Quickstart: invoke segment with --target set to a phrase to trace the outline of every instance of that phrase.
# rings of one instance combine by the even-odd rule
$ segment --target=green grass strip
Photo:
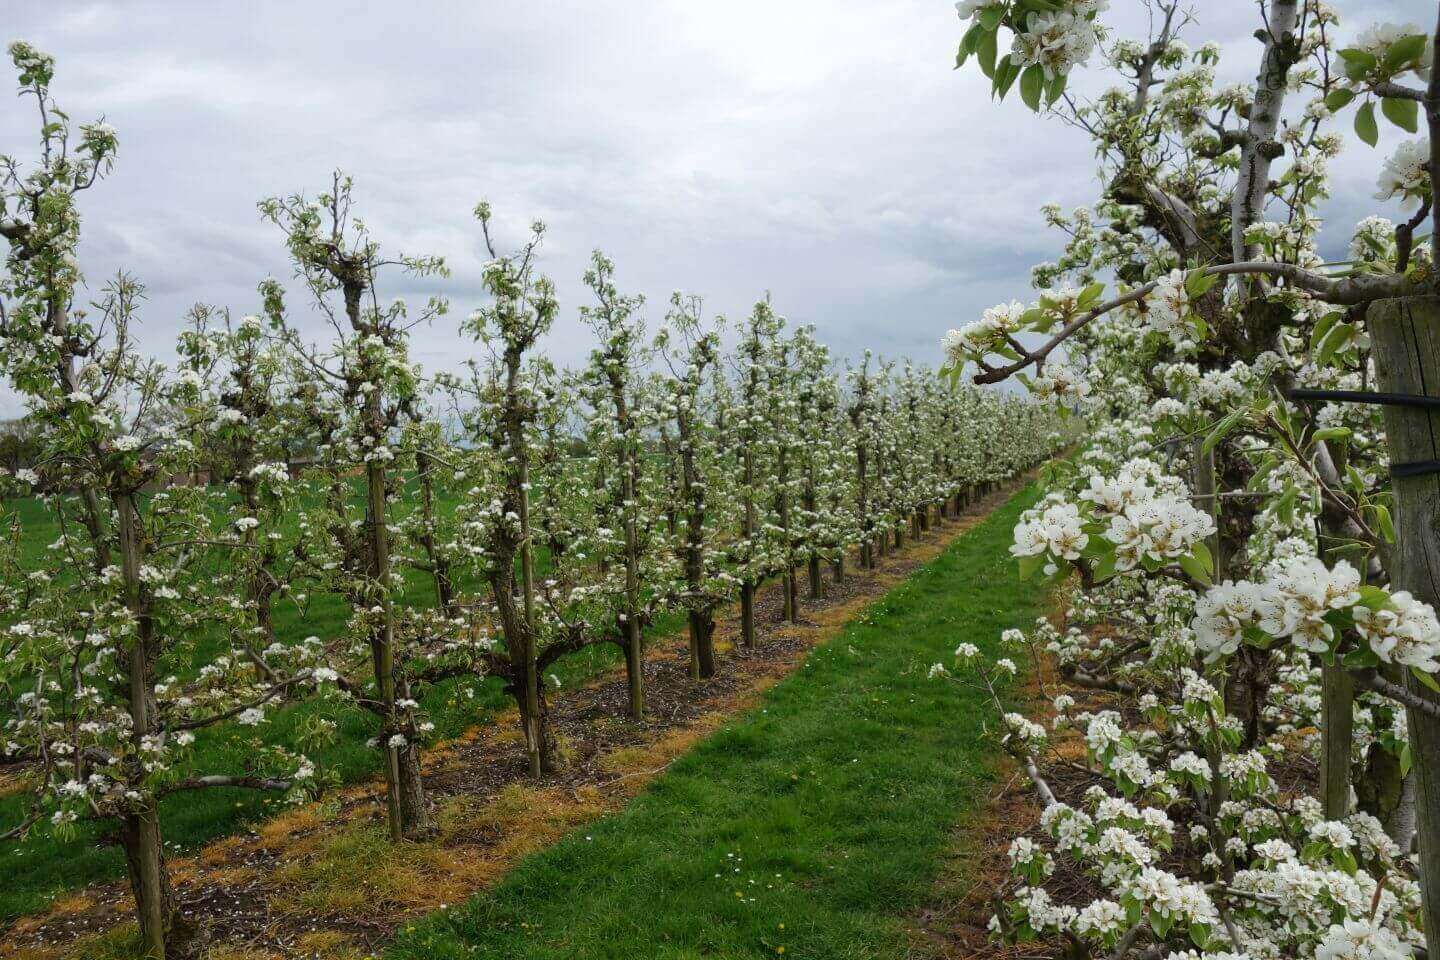
[[[1027,625],[1041,610],[1040,588],[1020,581],[1006,550],[1017,515],[1039,497],[1030,486],[846,627],[839,636],[815,649],[802,668],[768,694],[760,708],[726,726],[675,764],[624,810],[527,859],[494,890],[408,927],[388,953],[392,960],[490,957],[580,960],[607,958],[872,958],[904,955],[904,919],[928,898],[953,827],[984,795],[992,777],[991,750],[983,739],[984,705],[964,687],[926,679],[931,663],[947,662],[962,640],[994,652],[1002,628]]]

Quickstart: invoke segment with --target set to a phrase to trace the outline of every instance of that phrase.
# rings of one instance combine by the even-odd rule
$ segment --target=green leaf
[[[1379,657],[1367,647],[1350,651],[1343,659],[1344,666],[1349,669],[1356,670],[1373,668],[1379,665]]]
[[[1423,684],[1437,693],[1440,693],[1440,684],[1432,674],[1421,671],[1418,667],[1412,667],[1411,670],[1413,675]]]
[[[1214,568],[1214,560],[1208,545],[1203,539],[1195,543],[1192,549],[1192,553],[1207,572],[1213,572]]]
[[[1055,103],[1061,96],[1064,92],[1068,78],[1068,74],[1058,74],[1049,81],[1046,91],[1046,101],[1047,105]]]
[[[1351,342],[1356,333],[1354,326],[1346,322],[1337,322],[1327,331],[1316,352],[1315,361],[1318,365],[1325,366],[1345,346]]]
[[[1357,135],[1364,142],[1373,147],[1378,143],[1378,127],[1374,113],[1374,102],[1367,102],[1357,112],[1354,123],[1354,128]]]
[[[1325,100],[1326,107],[1333,112],[1337,112],[1342,109],[1352,101],[1355,97],[1354,92],[1348,89],[1342,88],[1335,90],[1328,94]]]
[[[1018,559],[1019,575],[1021,579],[1029,579],[1047,562],[1047,555],[1043,553],[1027,556],[1023,556]]]
[[[1329,428],[1325,428],[1315,431],[1312,438],[1316,443],[1334,439],[1344,439],[1348,440],[1352,435],[1352,429],[1345,427],[1333,427]]]
[[[1359,80],[1365,78],[1376,66],[1378,62],[1375,55],[1358,49],[1343,49],[1337,52],[1344,62],[1346,75],[1353,80]]]
[[[1337,848],[1332,853],[1332,860],[1341,870],[1348,874],[1353,876],[1358,870],[1358,865],[1353,855],[1347,850]]]
[[[1417,101],[1398,98],[1384,98],[1381,102],[1382,113],[1394,124],[1411,133],[1418,132],[1418,121],[1419,105]]]
[[[1202,444],[1202,453],[1209,454],[1214,448],[1238,424],[1243,410],[1237,409],[1228,414],[1219,421],[1206,437]]]
[[[1399,759],[1400,763],[1400,772],[1402,777],[1407,776],[1413,764],[1413,753],[1410,745],[1407,741],[1402,748]]]
[[[1312,331],[1310,342],[1310,349],[1312,353],[1317,352],[1319,345],[1325,336],[1334,326],[1338,322],[1342,320],[1344,316],[1343,312],[1336,311],[1325,315],[1316,322]]]
[[[1002,21],[1005,12],[1003,5],[998,3],[994,5],[982,8],[978,15],[978,22],[988,31],[992,34],[996,32]]]
[[[1024,70],[1020,78],[1020,91],[1022,99],[1032,110],[1038,112],[1040,108],[1040,102],[1044,86],[1044,70],[1037,64],[1032,64]]]
[[[1219,281],[1220,276],[1208,272],[1202,268],[1190,271],[1187,275],[1185,281],[1185,288],[1188,296],[1193,299],[1203,296],[1207,292]]]
[[[995,70],[994,85],[994,93],[1002,101],[1019,75],[1019,68],[1013,61],[1009,54],[1000,60]]]
[[[1082,290],[1077,300],[1077,307],[1082,308],[1087,308],[1099,300],[1105,288],[1104,282],[1097,282],[1091,284]]]
[[[1264,489],[1266,479],[1277,467],[1279,463],[1278,459],[1272,456],[1267,456],[1258,466],[1250,481],[1246,484],[1246,490],[1250,492],[1257,492]]]
[[[1392,74],[1420,59],[1423,55],[1428,38],[1422,34],[1410,34],[1399,39],[1392,43],[1381,62],[1381,69],[1388,74]]]
[[[977,44],[984,30],[977,22],[971,26],[962,39],[957,55],[956,68],[963,66],[967,59],[975,53]]]
[[[975,50],[982,70],[987,77],[994,78],[997,52],[997,40],[995,31],[991,29],[983,32],[977,42]]]
[[[1388,508],[1381,504],[1373,504],[1372,507],[1382,536],[1387,543],[1396,543],[1396,533],[1391,514]]]
[[[1377,611],[1387,607],[1390,599],[1388,592],[1381,588],[1370,585],[1363,585],[1360,589],[1360,604],[1372,610]]]
[[[1179,563],[1183,571],[1196,581],[1207,586],[1213,582],[1210,574],[1192,553],[1179,558]]]

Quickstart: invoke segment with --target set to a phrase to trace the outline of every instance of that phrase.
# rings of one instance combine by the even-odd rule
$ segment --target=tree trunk
[[[1368,322],[1380,391],[1440,397],[1440,298],[1431,296],[1379,301],[1368,309]],[[1416,599],[1440,608],[1440,474],[1426,473],[1418,476],[1393,478],[1396,543],[1391,555],[1391,578],[1394,589],[1408,590]],[[1414,774],[1418,777],[1417,823],[1420,857],[1420,883],[1424,900],[1424,923],[1431,956],[1440,954],[1440,803],[1440,720],[1414,709],[1407,710]],[[1388,448],[1392,464],[1440,459],[1440,411],[1388,406],[1383,408]],[[1408,672],[1404,679],[1411,694],[1434,703],[1440,700]]]
[[[131,733],[139,757],[142,743],[153,733],[155,708],[153,684],[154,664],[158,656],[153,619],[147,610],[141,577],[145,551],[134,495],[124,494],[115,497],[121,568],[127,607],[135,617],[136,629],[127,654],[126,674]],[[145,955],[163,960],[186,955],[170,937],[178,915],[163,859],[163,846],[158,813],[153,798],[147,797],[141,810],[122,818],[121,835]]]
[[[125,856],[131,888],[135,898],[142,950],[145,957],[170,959],[186,955],[179,943],[172,943],[171,932],[176,925],[177,915],[173,894],[163,860],[163,850],[157,810],[152,805],[141,812],[125,816],[121,823],[120,837]]]
[[[688,617],[689,623],[691,662],[691,677],[697,679],[704,679],[714,676],[716,670],[713,637],[715,623],[711,614],[691,610]]]
[[[407,821],[403,799],[401,751],[389,741],[396,732],[398,714],[395,688],[394,631],[394,616],[390,593],[390,561],[385,468],[377,461],[367,465],[367,518],[371,568],[378,595],[376,599],[383,612],[381,621],[370,634],[373,668],[383,712],[381,735],[384,740],[381,746],[386,758],[385,770],[387,783],[387,814],[392,842],[429,830],[426,816],[419,823]],[[424,811],[423,790],[418,780],[408,787],[421,793],[420,811]]]
[[[645,708],[642,633],[638,620],[632,617],[624,621],[623,628],[628,688],[629,710],[631,718],[637,720],[643,719]]]
[[[1387,833],[1402,850],[1408,850],[1414,834],[1415,806],[1415,775],[1401,776],[1399,757],[1375,743],[1369,748],[1364,775],[1355,782],[1358,804],[1357,809],[1376,817],[1385,827]]]
[[[740,592],[741,606],[741,644],[748,649],[754,649],[756,645],[754,610],[755,586],[753,582],[747,580],[742,583]]]
[[[815,554],[811,554],[808,562],[809,584],[809,595],[812,600],[820,599],[823,595],[823,584],[821,572],[821,558]]]
[[[835,583],[840,584],[844,582],[845,572],[844,559],[843,554],[835,560],[833,564],[833,578]]]
[[[1412,851],[1415,842],[1417,822],[1418,779],[1413,770],[1401,780],[1401,790],[1398,802],[1384,822],[1386,832],[1402,851]]]
[[[420,745],[407,738],[407,744],[397,752],[397,781],[401,819],[404,826],[404,838],[411,840],[422,839],[433,834],[434,830],[430,820],[430,813],[424,790],[420,761]]]

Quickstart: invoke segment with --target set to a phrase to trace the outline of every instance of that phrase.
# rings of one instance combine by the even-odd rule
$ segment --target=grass
[[[67,838],[39,832],[25,841],[0,842],[0,860],[6,880],[0,887],[0,925],[42,909],[59,895],[97,881],[122,878],[126,869],[120,848],[105,839],[105,825],[85,824]],[[295,744],[305,721],[320,712],[340,724],[333,743],[309,754],[323,773],[334,774],[341,783],[354,783],[379,773],[381,754],[364,746],[376,728],[376,719],[366,711],[312,700],[269,712],[259,735],[265,743]],[[278,801],[266,794],[251,790],[213,789],[173,795],[161,802],[161,816],[167,848],[175,852],[192,851],[211,840],[256,826],[278,810]],[[419,701],[435,727],[431,741],[456,736],[513,703],[498,680],[460,678],[425,688]],[[288,638],[312,635],[331,638],[343,632],[350,608],[339,598],[317,593],[306,611],[288,601],[279,601],[274,612],[277,635]],[[202,732],[197,740],[195,768],[202,772],[243,772],[250,746],[233,738],[233,724]],[[20,517],[23,553],[36,565],[43,563],[45,545],[56,538],[59,529],[53,517],[39,500],[23,499],[4,504]],[[586,679],[621,661],[619,649],[604,643],[562,660],[552,670],[566,686]],[[6,791],[0,782],[0,831],[24,819],[30,798],[25,790]],[[425,608],[434,604],[433,582],[424,574],[411,571],[400,603]],[[219,638],[198,641],[190,663],[163,664],[160,672],[188,676],[218,647]],[[653,637],[669,634],[684,624],[680,615],[660,616],[648,632]],[[454,509],[454,499],[446,499],[438,509]]]
[[[581,829],[527,859],[489,893],[408,926],[389,951],[390,960],[503,957],[516,960],[630,958],[752,958],[786,956],[836,960],[905,955],[904,917],[927,901],[954,823],[986,793],[992,777],[983,703],[967,689],[927,679],[928,668],[966,640],[993,652],[1002,628],[1029,623],[1041,611],[1039,590],[1019,580],[1005,550],[1018,513],[1039,496],[1030,486],[812,654],[800,670],[768,693],[760,708],[726,726],[677,762],[624,810]]]

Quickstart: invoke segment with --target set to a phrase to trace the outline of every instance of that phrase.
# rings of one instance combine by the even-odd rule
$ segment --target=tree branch
[[[187,778],[164,787],[163,795],[188,790],[228,787],[251,789],[279,792],[289,791],[294,785],[294,780],[242,775],[210,775]]]
[[[1393,682],[1383,677],[1376,670],[1350,670],[1358,686],[1400,703],[1408,707],[1433,718],[1440,719],[1440,702],[1427,699],[1418,695],[1402,685]]]

